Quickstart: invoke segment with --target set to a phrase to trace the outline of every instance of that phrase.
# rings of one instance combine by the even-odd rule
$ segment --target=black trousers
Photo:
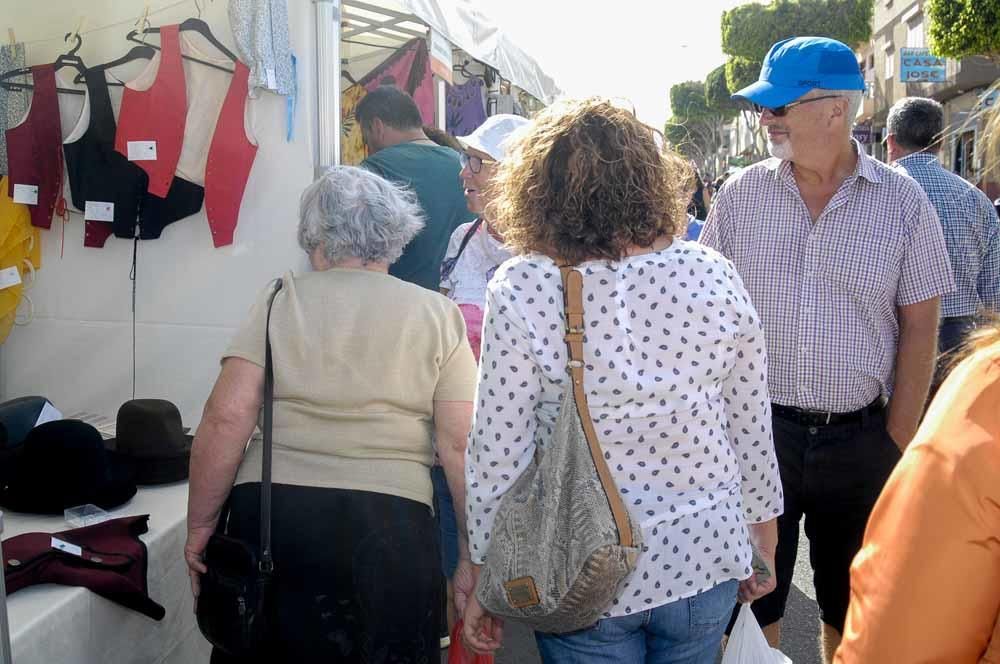
[[[441,599],[439,537],[429,506],[400,497],[361,491],[277,485],[272,486],[272,543],[275,566],[275,623],[268,650],[252,660],[236,660],[216,650],[212,655],[211,664],[264,662],[393,664],[438,662]],[[259,483],[237,485],[231,493],[228,533],[253,541],[259,540]]]
[[[886,411],[882,410],[857,423],[820,426],[806,426],[777,417],[773,418],[774,438],[784,495],[784,514],[778,518],[778,543],[776,553],[777,589],[751,605],[761,627],[775,622],[783,616],[792,581],[798,547],[800,519],[805,518],[804,529],[809,541],[809,552],[817,601],[823,622],[842,632],[849,601],[851,561],[860,548],[870,512],[901,453],[886,431]]]

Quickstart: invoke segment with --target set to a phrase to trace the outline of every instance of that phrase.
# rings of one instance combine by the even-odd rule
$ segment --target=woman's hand
[[[775,554],[778,540],[777,525],[777,519],[773,518],[765,522],[748,525],[751,544],[755,552],[759,557],[756,562],[763,562],[767,569],[767,573],[759,573],[755,569],[749,578],[740,582],[738,596],[740,603],[750,603],[773,591],[776,587],[776,577]]]
[[[188,529],[188,535],[184,550],[185,560],[189,569],[189,574],[195,609],[197,609],[197,602],[200,592],[200,575],[208,572],[203,560],[203,554],[209,540],[214,531],[212,527],[196,527]]]
[[[452,578],[452,582],[456,615],[460,616],[464,615],[468,600],[475,592],[475,587],[478,580],[480,568],[476,565],[466,558],[460,558]]]
[[[479,603],[473,592],[468,597],[463,617],[464,622],[462,637],[466,649],[478,654],[491,654],[501,647],[503,638],[503,620],[487,612]]]
[[[738,598],[741,603],[750,603],[772,592],[776,587],[775,561],[773,552],[758,550],[759,556],[767,568],[767,573],[759,573],[755,569],[749,578],[739,582]]]

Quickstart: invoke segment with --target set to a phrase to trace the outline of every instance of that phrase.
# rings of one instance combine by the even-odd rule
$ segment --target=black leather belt
[[[880,397],[867,406],[852,412],[840,413],[832,413],[821,411],[804,410],[799,408],[772,403],[772,412],[774,416],[802,425],[811,426],[840,425],[854,423],[861,423],[869,417],[881,411],[885,405]]]

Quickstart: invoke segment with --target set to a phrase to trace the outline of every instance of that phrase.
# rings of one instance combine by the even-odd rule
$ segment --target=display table
[[[210,647],[197,629],[193,612],[193,604],[183,550],[186,534],[187,482],[141,489],[132,500],[112,513],[116,517],[149,514],[149,531],[141,537],[148,549],[148,587],[151,598],[166,609],[166,616],[159,622],[114,603],[83,588],[47,584],[25,588],[7,598],[13,664],[88,664],[147,663],[196,664],[209,661]],[[29,532],[55,532],[69,529],[62,517],[31,515],[5,511],[4,539]]]

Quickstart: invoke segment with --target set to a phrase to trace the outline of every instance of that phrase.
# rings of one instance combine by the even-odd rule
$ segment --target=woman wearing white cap
[[[442,267],[441,291],[458,304],[466,320],[468,337],[475,356],[479,357],[480,335],[487,283],[500,264],[512,256],[497,232],[490,227],[485,207],[488,201],[487,186],[498,163],[504,159],[507,139],[519,129],[529,124],[528,120],[517,115],[499,114],[490,117],[470,135],[457,138],[464,148],[461,157],[463,167],[459,175],[464,185],[467,208],[479,217],[475,221],[458,226],[452,234]]]
[[[468,339],[474,354],[478,361],[487,283],[501,263],[512,257],[501,238],[490,226],[485,208],[488,201],[487,186],[498,163],[504,159],[506,140],[519,129],[529,124],[528,120],[517,115],[497,114],[489,118],[469,136],[457,137],[462,146],[461,158],[463,166],[460,177],[464,185],[468,209],[479,216],[475,221],[458,226],[452,235],[442,264],[441,291],[458,305],[465,320]],[[458,564],[457,526],[450,491],[442,468],[436,465],[432,469],[437,509],[439,513],[442,545],[442,569],[448,581],[448,598],[452,597],[451,579]],[[448,601],[449,631],[453,622],[452,603]]]

